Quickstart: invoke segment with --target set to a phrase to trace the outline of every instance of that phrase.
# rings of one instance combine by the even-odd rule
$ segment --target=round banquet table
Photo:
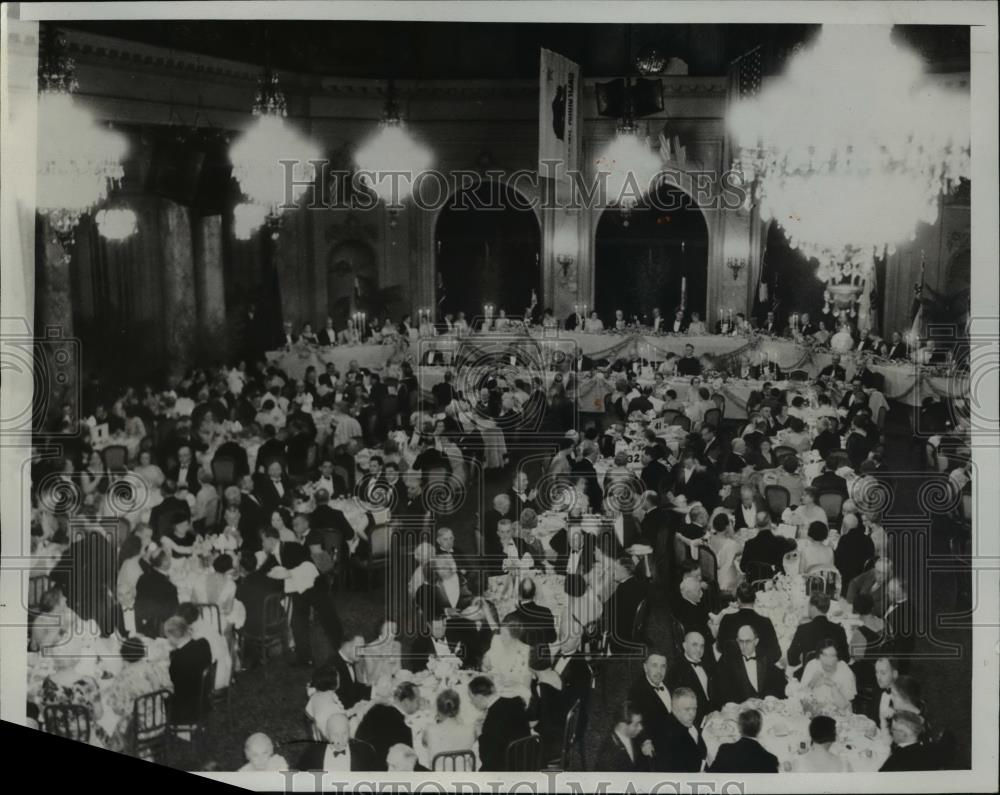
[[[417,348],[411,346],[408,352],[415,360],[429,350],[440,350],[447,364],[458,349],[463,359],[473,358],[477,347],[495,351],[499,339],[513,350],[520,346],[529,353],[529,359],[551,364],[545,350],[571,350],[595,359],[606,359],[642,357],[655,363],[662,361],[668,353],[682,354],[685,345],[692,344],[697,355],[737,355],[755,361],[764,353],[785,371],[801,369],[812,377],[832,362],[832,351],[807,348],[790,339],[761,336],[751,340],[741,336],[652,334],[647,330],[593,333],[533,328],[528,335],[510,334],[469,335],[457,342],[453,336],[421,339]],[[922,367],[910,362],[897,363],[879,359],[870,368],[885,378],[885,397],[917,408],[925,397],[962,397],[968,395],[969,382],[967,374],[949,372],[948,368]],[[380,369],[401,352],[397,346],[367,344],[327,347],[304,345],[268,352],[266,358],[293,378],[301,379],[309,365],[321,372],[331,361],[343,372],[351,360],[357,360],[361,368]],[[843,354],[841,363],[849,380],[857,369],[855,353]],[[418,371],[428,369],[418,364]]]
[[[484,716],[472,705],[468,684],[474,677],[481,675],[479,671],[458,668],[458,662],[437,661],[431,660],[427,670],[414,674],[404,669],[396,673],[391,682],[375,683],[372,699],[359,702],[347,712],[352,738],[368,709],[376,703],[391,704],[394,686],[408,680],[417,685],[422,707],[406,718],[406,724],[410,727],[413,737],[413,748],[421,765],[430,768],[432,760],[423,740],[426,729],[436,721],[436,700],[439,694],[448,689],[456,690],[460,698],[460,707],[457,719],[472,728]],[[478,743],[474,743],[472,750],[476,758],[476,770],[479,766]]]
[[[707,762],[711,765],[721,744],[735,742],[739,739],[738,717],[741,710],[754,707],[761,712],[763,720],[758,742],[779,759],[779,772],[789,772],[796,756],[808,750],[810,746],[809,729],[810,715],[805,712],[798,698],[780,699],[769,697],[765,699],[751,699],[741,704],[731,703],[705,717],[702,730],[707,749]],[[854,772],[877,772],[890,754],[890,738],[879,730],[877,725],[865,715],[848,715],[832,715],[837,721],[837,741],[829,748],[832,753],[848,762]]]
[[[536,587],[535,603],[548,608],[553,614],[556,633],[558,638],[562,614],[568,599],[565,592],[563,575],[545,573],[537,571],[525,572],[523,576],[530,576]],[[517,606],[517,575],[509,575],[490,576],[484,597],[494,604],[501,619],[515,610]]]

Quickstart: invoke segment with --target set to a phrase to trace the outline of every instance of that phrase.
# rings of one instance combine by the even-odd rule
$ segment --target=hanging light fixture
[[[296,203],[316,177],[315,161],[320,161],[322,154],[319,147],[286,123],[287,109],[285,97],[278,87],[278,76],[270,69],[269,51],[252,111],[256,121],[232,146],[229,153],[234,175],[249,204],[257,206],[253,211],[241,210],[237,224],[240,233],[247,233],[245,225],[253,219],[261,219],[255,226],[261,226],[266,218],[280,219],[283,210]],[[286,166],[290,162],[292,181],[290,191],[286,191]]]
[[[617,206],[621,209],[623,226],[628,226],[631,211],[650,189],[653,180],[660,170],[661,163],[658,154],[652,149],[648,138],[639,128],[633,119],[631,99],[631,80],[625,79],[625,113],[621,123],[616,129],[616,136],[596,161],[595,166],[599,176],[606,175],[607,202],[609,206]]]
[[[394,81],[388,80],[385,105],[378,131],[355,154],[355,163],[361,174],[361,182],[385,203],[390,213],[390,225],[395,225],[396,216],[406,200],[411,194],[417,179],[431,167],[433,160],[431,152],[412,137],[408,132],[401,116],[397,100]]]
[[[123,241],[137,232],[137,217],[134,211],[129,208],[121,207],[106,208],[97,212],[94,219],[100,234],[105,238],[112,241]]]
[[[790,61],[786,72],[751,101],[737,103],[728,122],[741,147],[736,166],[754,186],[751,199],[759,202],[762,219],[774,219],[783,229],[791,245],[819,263],[817,276],[827,284],[827,309],[842,308],[871,285],[875,252],[893,252],[896,245],[914,239],[918,223],[935,223],[940,197],[970,175],[969,94],[945,90],[928,82],[918,53],[892,43],[888,26],[824,26],[815,44],[798,52]]]
[[[62,37],[43,23],[40,30],[37,136],[38,146],[36,207],[47,219],[66,248],[72,241],[74,231],[82,215],[91,211],[106,199],[109,190],[119,184],[123,176],[122,162],[127,153],[127,137],[98,123],[86,109],[75,101],[74,93],[78,87],[73,60],[67,55]]]

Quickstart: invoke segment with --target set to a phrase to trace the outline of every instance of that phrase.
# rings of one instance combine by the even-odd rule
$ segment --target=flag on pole
[[[559,54],[541,47],[540,54],[539,131],[539,173],[543,176],[555,177],[578,169],[580,80],[580,66]],[[561,164],[555,171],[543,164],[547,161],[556,161]]]

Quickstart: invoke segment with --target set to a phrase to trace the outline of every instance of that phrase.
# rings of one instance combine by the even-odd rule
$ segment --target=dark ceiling
[[[273,67],[304,73],[357,78],[448,79],[534,78],[537,74],[539,46],[554,50],[580,63],[586,76],[607,76],[625,73],[627,65],[642,48],[655,45],[665,56],[685,59],[693,76],[725,75],[728,63],[759,44],[763,47],[765,72],[776,72],[793,47],[815,35],[819,25],[778,25],[654,24],[649,25],[327,21],[318,21],[77,21],[57,24],[61,27],[261,65],[268,51]],[[967,71],[969,67],[969,34],[967,26],[898,26],[894,34],[918,50],[934,71]]]

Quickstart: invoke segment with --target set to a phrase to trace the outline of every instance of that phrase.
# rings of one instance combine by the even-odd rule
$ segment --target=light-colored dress
[[[520,641],[509,640],[505,641],[498,635],[493,638],[490,648],[483,657],[483,670],[492,677],[499,690],[517,691],[521,694],[527,693],[526,702],[530,695],[531,673],[529,665],[530,655],[530,646]]]
[[[853,701],[857,694],[857,688],[855,675],[846,662],[839,660],[835,671],[831,678],[848,701]],[[829,684],[823,683],[811,687],[812,696],[819,701],[826,703],[833,703]],[[813,659],[808,662],[804,668],[801,680],[806,687],[815,673],[822,666],[818,659]]]
[[[826,544],[809,539],[802,546],[799,551],[799,573],[806,574],[815,569],[834,567],[834,551],[832,547]]]
[[[471,750],[475,741],[473,726],[465,724],[454,718],[445,718],[427,727],[423,736],[423,741],[428,753],[429,761],[433,760],[434,756],[440,753],[444,753]]]
[[[327,720],[332,715],[345,712],[344,708],[335,691],[315,691],[310,696],[305,708],[305,713],[312,721],[315,726],[319,728],[325,727]]]

